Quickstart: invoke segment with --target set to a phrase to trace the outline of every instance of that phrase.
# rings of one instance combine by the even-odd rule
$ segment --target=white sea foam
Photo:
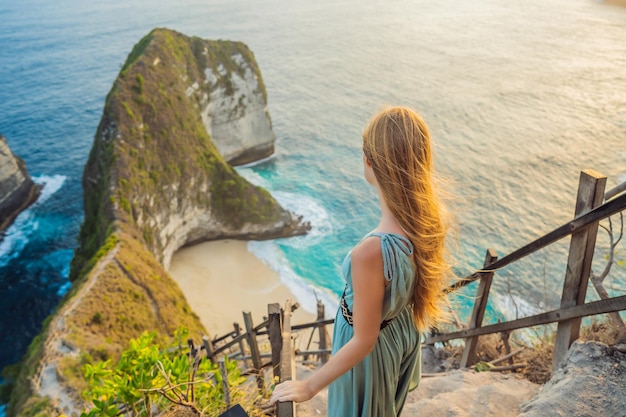
[[[67,177],[59,175],[49,176],[42,176],[33,178],[34,182],[43,186],[41,193],[37,201],[28,209],[19,214],[12,225],[8,228],[4,237],[0,244],[0,267],[7,265],[10,260],[16,258],[21,252],[28,242],[32,234],[38,230],[39,226],[39,222],[35,214],[37,207],[41,205],[61,188]]]
[[[326,307],[327,314],[336,310],[338,303],[336,296],[325,289],[316,287],[295,273],[285,255],[274,241],[250,241],[247,249],[256,256],[273,270],[279,273],[281,280],[296,297],[302,308],[312,313],[316,313],[316,298],[321,300]],[[286,209],[300,216],[306,221],[311,223],[311,229],[306,235],[292,237],[281,241],[282,245],[289,246],[293,248],[304,248],[318,244],[323,237],[333,233],[333,228],[328,211],[316,200],[311,196],[282,191],[271,191],[274,198]],[[239,174],[254,184],[271,190],[271,184],[260,175],[250,169],[238,169]]]
[[[333,225],[328,211],[316,200],[312,197],[306,195],[277,191],[272,194],[281,205],[292,212],[302,216],[305,221],[309,221],[312,227],[310,231],[305,235],[292,238],[284,241],[284,244],[296,248],[302,248],[318,244],[322,238],[333,233]]]
[[[236,168],[238,174],[244,178],[251,183],[258,186],[265,188],[270,188],[270,184],[260,175],[252,169],[245,169],[255,164],[257,164],[257,162],[242,166]]]
[[[273,270],[279,274],[281,281],[295,296],[299,304],[307,311],[315,314],[317,299],[320,299],[326,307],[327,317],[335,312],[339,303],[336,296],[325,289],[316,287],[312,284],[308,283],[294,272],[285,256],[275,242],[271,241],[250,241],[248,244],[248,250]]]
[[[62,297],[67,293],[72,286],[71,282],[67,281],[58,288],[57,293],[56,291],[57,296]]]
[[[504,315],[506,320],[513,320],[538,314],[541,312],[539,307],[531,304],[526,300],[517,295],[501,294],[491,292],[490,297],[497,311],[501,312]]]
[[[67,177],[62,175],[55,175],[51,176],[43,175],[38,177],[34,177],[33,181],[38,184],[43,185],[43,188],[39,197],[37,201],[33,206],[33,207],[41,204],[46,201],[49,197],[58,191],[63,185]]]
[[[307,195],[281,191],[272,190],[271,184],[259,174],[249,169],[238,169],[238,173],[253,184],[268,189],[281,206],[294,213],[302,216],[304,220],[311,223],[312,228],[307,235],[291,238],[285,242],[286,245],[299,248],[307,247],[319,243],[321,238],[333,233],[333,225],[329,214],[325,207],[318,202],[315,198]]]
[[[271,155],[265,158],[248,163],[237,167],[238,171],[239,171],[239,168],[249,168],[258,165],[260,165],[271,160],[275,158],[275,154],[271,154]],[[245,175],[241,172],[239,172],[240,174],[241,175],[245,177]],[[251,171],[249,170],[244,170],[247,171]]]
[[[492,290],[490,297],[495,307],[495,309],[504,315],[506,321],[516,320],[516,319],[540,314],[545,306],[535,306],[519,296],[507,294],[499,294],[493,291]],[[515,334],[516,338],[526,343],[530,343],[538,336],[532,328],[519,329]]]

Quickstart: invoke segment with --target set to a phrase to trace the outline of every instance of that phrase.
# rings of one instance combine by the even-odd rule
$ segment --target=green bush
[[[163,411],[174,404],[185,405],[207,415],[217,415],[226,409],[221,375],[218,366],[203,358],[199,350],[190,346],[189,352],[180,349],[180,340],[187,340],[187,330],[180,328],[173,341],[168,347],[161,347],[155,340],[156,333],[145,332],[137,339],[131,340],[128,349],[123,352],[117,365],[113,366],[110,360],[87,364],[83,368],[85,377],[88,382],[88,389],[83,392],[83,398],[94,404],[91,409],[82,413],[80,417],[111,416],[118,416],[121,410],[134,416],[150,416],[153,404]],[[229,387],[235,388],[247,381],[240,374],[236,361],[226,361]],[[234,389],[230,396],[237,397],[238,391]]]

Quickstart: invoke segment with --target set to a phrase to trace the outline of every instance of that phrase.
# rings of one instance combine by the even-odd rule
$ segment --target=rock
[[[613,346],[615,349],[622,353],[626,353],[626,330],[621,330],[616,337]]]
[[[437,348],[433,345],[423,345],[421,350],[422,368],[422,373],[429,374],[447,372],[458,368],[455,364],[455,359],[452,355],[452,351],[444,349]]]
[[[570,349],[563,365],[556,370],[550,380],[545,384],[537,395],[521,407],[522,417],[559,416],[577,417],[590,416],[626,416],[626,398],[623,393],[626,388],[626,355],[613,348],[597,342],[582,342],[576,341]]]
[[[28,174],[24,161],[12,153],[4,137],[0,134],[0,232],[6,230],[12,223],[19,213],[25,209],[34,202],[38,198],[41,188],[39,185],[34,184]]]
[[[270,117],[267,107],[267,96],[260,72],[250,50],[240,44],[241,50],[227,57],[237,70],[228,72],[228,65],[211,66],[209,62],[204,71],[205,79],[195,80],[190,88],[199,100],[203,123],[221,155],[231,164],[238,165],[249,163],[270,156],[274,151],[275,136],[272,130]],[[211,41],[205,41],[202,55],[207,56],[212,45]],[[228,82],[221,81],[227,75]]]
[[[268,192],[253,185],[237,174],[225,159],[247,162],[268,156],[273,150],[274,139],[265,105],[266,98],[261,76],[251,51],[241,42],[212,41],[188,37],[170,30],[156,28],[135,46],[107,98],[104,112],[84,174],[86,216],[95,216],[93,223],[88,217],[86,223],[96,225],[98,218],[116,219],[135,228],[144,244],[167,269],[173,253],[184,245],[223,238],[266,239],[305,233],[311,227],[300,218],[281,208]],[[107,229],[100,227],[89,233],[102,242]]]

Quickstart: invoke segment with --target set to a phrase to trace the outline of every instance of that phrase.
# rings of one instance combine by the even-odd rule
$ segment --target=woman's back
[[[405,107],[391,107],[374,116],[363,132],[363,171],[365,180],[376,189],[381,215],[376,230],[388,233],[370,233],[346,257],[343,266],[346,289],[335,321],[333,345],[333,354],[328,362],[304,381],[288,381],[277,386],[271,401],[306,401],[330,383],[328,415],[332,417],[391,417],[400,415],[408,391],[416,386],[420,376],[420,338],[418,328],[425,331],[441,316],[442,284],[449,268],[444,256],[447,225],[436,192],[430,134],[422,118],[414,111]]]
[[[395,416],[399,415],[409,390],[416,387],[420,376],[420,337],[413,320],[412,311],[409,305],[414,284],[415,271],[412,261],[413,246],[409,240],[400,234],[375,232],[367,235],[364,239],[379,239],[383,258],[383,272],[386,284],[381,328],[376,345],[371,353],[349,371],[333,382],[329,388],[328,417],[356,417]],[[353,301],[351,252],[344,258],[343,271],[346,287],[343,306],[338,312],[336,317],[333,338],[333,354],[354,337],[354,330],[350,323]]]
[[[398,315],[403,308],[409,303],[413,294],[415,269],[412,262],[413,250],[413,244],[405,237],[396,233],[370,232],[362,239],[375,238],[380,239],[381,249],[383,256],[383,268],[386,285],[382,316],[383,320],[388,320]],[[343,275],[346,285],[345,299],[350,308],[353,303],[352,278],[351,271],[351,252],[345,257],[342,267]]]

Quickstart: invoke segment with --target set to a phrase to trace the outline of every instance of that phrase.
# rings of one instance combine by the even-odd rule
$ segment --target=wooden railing
[[[605,193],[606,177],[590,170],[581,172],[574,219],[507,255],[499,259],[494,249],[487,249],[483,268],[458,281],[444,291],[448,294],[458,290],[475,281],[480,280],[468,328],[444,334],[433,334],[425,340],[425,344],[432,344],[461,338],[466,340],[461,362],[462,367],[469,367],[475,362],[477,344],[479,336],[558,322],[553,359],[553,368],[557,367],[564,358],[570,346],[578,337],[582,317],[626,310],[626,295],[584,303],[595,245],[599,221],[626,210],[626,182]],[[295,356],[303,356],[306,361],[309,356],[317,356],[319,363],[327,362],[330,352],[326,326],[334,323],[334,319],[324,319],[324,305],[318,301],[317,320],[308,324],[291,325],[291,313],[299,306],[288,301],[283,311],[278,304],[268,304],[268,316],[261,324],[254,326],[250,312],[244,312],[245,334],[236,322],[233,331],[215,339],[205,337],[203,341],[207,354],[214,362],[219,355],[225,355],[246,364],[251,360],[253,366],[244,372],[256,375],[258,388],[262,393],[265,388],[264,368],[272,367],[274,378],[283,381],[295,378]],[[492,281],[499,270],[571,234],[571,240],[562,296],[559,309],[515,320],[482,326]],[[318,331],[319,349],[294,350],[292,333],[307,329]],[[277,403],[275,414],[281,417],[295,417],[295,406],[293,402]],[[261,353],[258,338],[267,336],[271,347],[271,353]]]
[[[430,344],[461,338],[466,340],[461,366],[465,367],[474,364],[478,336],[557,322],[558,323],[553,358],[553,370],[562,362],[570,346],[578,337],[582,317],[626,310],[626,296],[604,299],[585,304],[585,299],[594,251],[599,221],[626,209],[626,182],[605,193],[606,177],[590,170],[581,172],[574,219],[498,260],[494,249],[488,249],[482,269],[457,282],[445,290],[450,293],[480,279],[473,311],[468,329],[430,336],[425,343]],[[559,309],[529,317],[482,327],[482,323],[492,281],[495,273],[500,269],[516,261],[569,235],[572,235],[562,295]]]
[[[587,227],[621,211],[626,208],[626,194],[620,195],[619,197],[609,200],[609,195],[614,196],[615,190],[626,190],[625,183],[606,193],[608,201],[577,217],[573,220],[555,229],[541,237],[531,242],[489,265],[485,265],[481,271],[475,272],[447,288],[445,292],[450,293],[459,289],[475,281],[481,277],[480,273],[483,271],[495,271],[523,258],[528,255],[576,232],[583,230]],[[583,175],[588,171],[583,171]]]
[[[278,303],[268,304],[268,316],[259,324],[255,326],[250,312],[244,311],[243,318],[246,332],[242,332],[239,323],[233,323],[233,331],[212,339],[208,336],[203,336],[203,345],[207,356],[213,363],[223,363],[225,355],[231,360],[236,360],[242,363],[243,374],[256,376],[257,387],[261,395],[265,394],[265,369],[271,367],[274,380],[283,381],[295,379],[295,362],[296,356],[303,356],[306,361],[311,356],[317,356],[319,363],[325,363],[330,355],[329,338],[327,334],[326,326],[334,323],[334,319],[325,319],[324,305],[318,300],[317,307],[317,321],[291,326],[291,313],[300,307],[297,303],[293,304],[288,299],[285,308],[281,309]],[[307,330],[311,328],[311,338],[314,332],[318,332],[319,349],[309,350],[310,340],[306,350],[295,350],[292,341],[294,332]],[[275,405],[274,413],[281,417],[295,417],[295,404],[291,402],[282,402]],[[269,344],[269,350],[261,347],[266,340]],[[248,366],[251,361],[252,367]]]

